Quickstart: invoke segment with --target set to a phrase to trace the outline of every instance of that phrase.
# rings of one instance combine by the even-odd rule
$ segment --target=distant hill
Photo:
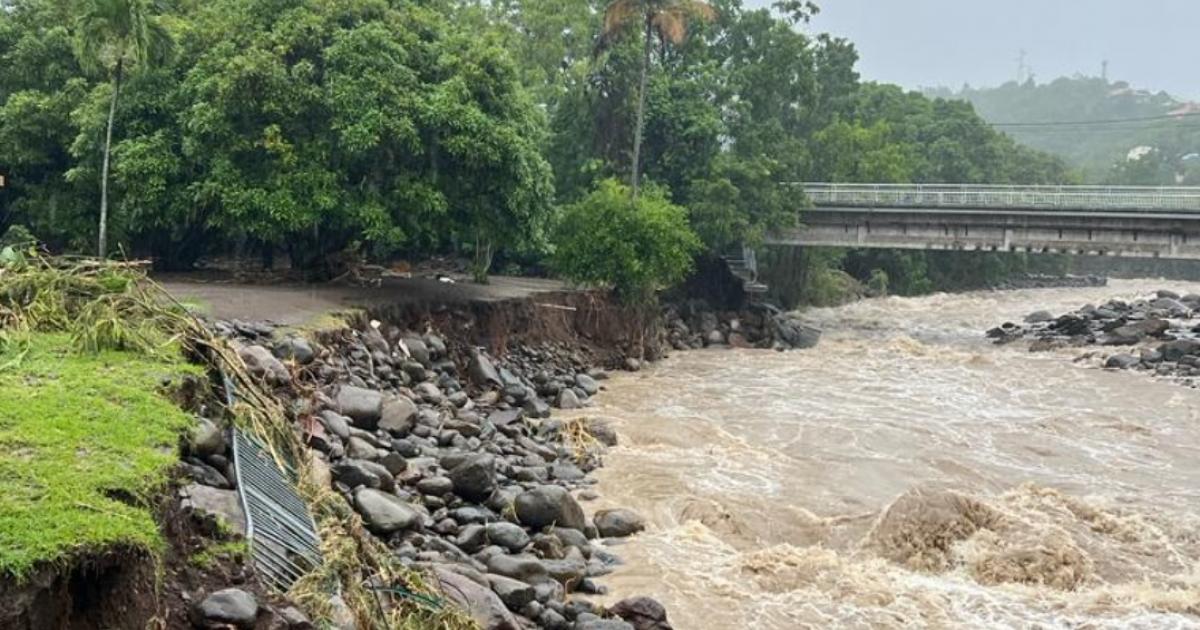
[[[1181,101],[1164,92],[1155,93],[1134,88],[1125,82],[1113,82],[1093,77],[1059,78],[1051,83],[1011,82],[992,88],[972,88],[968,86],[956,91],[945,88],[925,90],[929,96],[970,101],[982,117],[1023,144],[1061,156],[1081,172],[1085,181],[1096,183],[1155,185],[1180,184],[1200,185],[1200,104]]]

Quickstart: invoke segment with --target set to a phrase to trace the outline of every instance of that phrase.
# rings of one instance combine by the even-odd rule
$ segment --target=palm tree
[[[78,19],[76,37],[77,57],[85,68],[104,71],[108,74],[112,87],[103,153],[101,180],[101,197],[98,244],[98,254],[102,259],[107,253],[108,186],[115,113],[122,83],[126,72],[134,71],[161,60],[169,49],[171,39],[155,17],[164,8],[155,0],[84,0],[82,12]]]
[[[710,21],[716,18],[716,10],[709,4],[699,0],[614,0],[606,7],[601,38],[607,40],[613,38],[631,23],[640,21],[644,35],[642,63],[641,62],[632,164],[632,196],[637,199],[640,180],[640,158],[643,135],[647,81],[655,33],[663,43],[677,44],[683,41],[689,21],[693,18]]]

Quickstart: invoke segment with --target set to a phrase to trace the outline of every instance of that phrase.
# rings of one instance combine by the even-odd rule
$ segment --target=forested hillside
[[[980,115],[1023,144],[1060,156],[1082,172],[1087,181],[1098,183],[1149,185],[1200,184],[1200,104],[1183,102],[1165,93],[1139,90],[1124,82],[1112,82],[1096,77],[1073,77],[1040,84],[1031,80],[1024,83],[1010,82],[995,88],[964,88],[957,92],[944,89],[930,91],[929,96],[965,100],[973,104]]]
[[[439,253],[473,256],[480,270],[498,262],[535,264],[552,257],[567,207],[594,207],[598,197],[613,199],[607,180],[631,181],[636,151],[648,203],[670,202],[710,252],[757,241],[770,229],[795,221],[804,199],[780,183],[810,180],[1024,183],[1073,181],[1066,164],[995,131],[968,105],[859,80],[853,43],[827,36],[809,37],[793,27],[807,18],[808,3],[786,3],[782,13],[745,9],[739,0],[685,1],[645,4],[631,0],[493,0],[217,0],[161,6],[148,0],[10,0],[0,14],[0,167],[10,184],[0,192],[0,230],[19,223],[58,250],[95,252],[107,133],[112,134],[108,219],[109,251],[152,256],[161,268],[186,268],[204,256],[235,251],[287,254],[293,266],[326,276],[351,256],[379,260]],[[903,293],[934,289],[949,272],[975,283],[1024,264],[1023,259],[976,256],[958,259],[924,253],[826,252],[803,254],[808,286],[843,266],[864,281],[878,269]],[[96,30],[95,18],[118,10],[140,15],[133,32]],[[642,76],[646,81],[643,141],[635,152]]]

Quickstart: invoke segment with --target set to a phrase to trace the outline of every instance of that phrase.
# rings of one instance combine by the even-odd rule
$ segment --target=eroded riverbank
[[[634,593],[653,594],[665,603],[677,628],[938,627],[1072,626],[1109,627],[1200,627],[1200,393],[1165,382],[1073,364],[1077,350],[1030,355],[1023,346],[991,347],[980,331],[1042,307],[1056,312],[1165,287],[1191,293],[1200,287],[1178,283],[1119,281],[1106,288],[1037,290],[872,300],[809,314],[827,333],[819,348],[805,352],[708,351],[680,353],[642,373],[617,375],[590,414],[613,420],[624,438],[599,474],[603,505],[632,507],[650,518],[651,530],[619,548],[626,564],[607,580],[613,600]]]

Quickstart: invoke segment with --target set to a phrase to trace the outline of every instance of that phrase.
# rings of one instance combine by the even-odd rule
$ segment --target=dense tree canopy
[[[111,233],[123,252],[152,255],[162,266],[185,267],[204,254],[285,250],[300,267],[320,271],[349,254],[375,259],[444,251],[474,256],[481,273],[496,255],[529,263],[553,257],[555,225],[563,210],[612,187],[605,180],[631,181],[641,70],[647,68],[641,170],[656,198],[680,208],[710,254],[761,242],[770,231],[796,222],[805,202],[796,181],[1057,182],[1073,180],[1061,162],[1020,145],[987,125],[967,103],[932,98],[859,80],[855,46],[839,38],[806,35],[794,27],[816,9],[810,2],[780,2],[777,11],[745,8],[740,0],[712,0],[684,37],[654,37],[647,60],[644,37],[605,35],[604,13],[613,3],[597,0],[345,0],[215,0],[179,3],[160,17],[175,46],[169,59],[126,78],[115,112]],[[14,0],[0,15],[0,165],[12,183],[0,196],[0,229],[19,222],[55,247],[84,250],[95,240],[101,160],[111,81],[79,67],[75,3],[52,0]],[[946,263],[958,274],[991,273],[994,263],[963,263],[921,253],[833,252],[805,258],[807,264],[843,269],[865,280],[886,272],[893,290],[928,290]]]

